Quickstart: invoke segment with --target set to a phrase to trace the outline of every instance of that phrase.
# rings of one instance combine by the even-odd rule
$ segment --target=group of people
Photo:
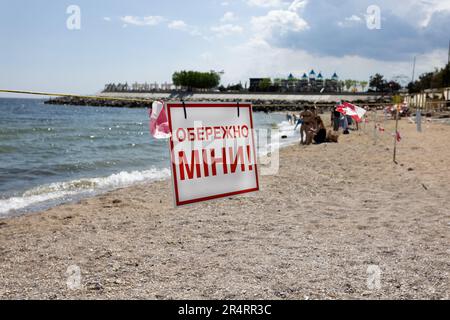
[[[343,103],[339,102],[333,110],[331,110],[331,124],[332,130],[328,130],[319,114],[323,113],[315,107],[311,107],[305,106],[303,110],[298,117],[296,114],[287,114],[287,119],[291,124],[295,124],[294,132],[300,125],[301,145],[309,145],[313,143],[317,144],[321,144],[325,142],[338,142],[339,133],[342,128],[342,134],[346,135],[350,134],[350,131],[359,131],[359,123],[364,119],[367,108],[364,109],[349,103]]]
[[[300,119],[302,120],[300,132],[301,140],[301,145],[310,145],[314,142],[314,143],[319,144],[326,142],[327,136],[327,131],[322,119],[317,113],[317,110],[314,108],[310,109],[307,105],[304,110],[300,115]]]
[[[301,113],[299,117],[294,114],[292,115],[288,114],[287,119],[291,124],[295,124],[295,131],[300,125],[301,145],[310,145],[314,142],[316,144],[321,144],[327,142],[337,142],[337,136],[330,132],[327,133],[327,130],[323,121],[321,117],[319,116],[316,108],[309,108],[307,105]]]
[[[342,128],[344,134],[349,134],[349,129],[358,131],[359,129],[359,124],[356,120],[355,122],[352,117],[347,115],[344,115],[335,109],[331,112],[331,121],[333,128],[335,132],[339,131],[340,128]]]

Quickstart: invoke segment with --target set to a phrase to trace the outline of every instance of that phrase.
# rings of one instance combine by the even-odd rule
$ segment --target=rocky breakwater
[[[58,105],[86,106],[105,107],[130,108],[146,108],[151,107],[153,101],[150,99],[146,100],[122,99],[113,100],[107,99],[89,98],[70,97],[58,97],[45,101],[45,104]]]
[[[61,97],[48,100],[46,104],[65,105],[108,107],[137,108],[149,108],[154,100],[173,101],[177,101],[211,103],[225,102],[230,103],[252,103],[254,112],[278,112],[287,111],[294,112],[303,110],[306,106],[311,107],[315,106],[324,110],[329,109],[334,107],[336,102],[335,98],[328,101],[313,101],[305,99],[300,94],[297,99],[283,99],[283,96],[277,96],[276,98],[266,97],[259,95],[247,95],[243,96],[235,95],[228,95],[223,97],[197,96],[182,95],[158,96],[143,96],[141,97],[134,96],[130,97],[123,96],[112,99],[107,99],[114,97],[102,96],[95,98]],[[360,105],[364,105],[369,102],[364,99],[351,102]]]

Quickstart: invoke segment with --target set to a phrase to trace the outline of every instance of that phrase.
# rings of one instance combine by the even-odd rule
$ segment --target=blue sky
[[[313,68],[327,76],[337,71],[341,78],[367,79],[373,73],[380,72],[391,78],[401,75],[411,77],[413,56],[417,56],[418,73],[442,66],[446,63],[450,28],[450,0],[400,0],[396,1],[378,0],[199,0],[186,1],[176,0],[157,1],[141,0],[82,0],[60,1],[2,0],[0,6],[0,38],[2,42],[0,53],[0,88],[7,88],[92,94],[101,90],[105,82],[155,82],[170,82],[172,73],[179,69],[224,70],[223,83],[246,81],[252,76],[284,77],[291,73],[299,75]],[[81,11],[81,30],[69,30],[65,24],[70,15],[66,11],[70,5],[77,5]],[[374,12],[367,9],[374,4],[380,11],[380,29],[369,28]]]

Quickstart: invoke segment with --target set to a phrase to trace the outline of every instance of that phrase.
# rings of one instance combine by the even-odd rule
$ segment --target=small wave
[[[15,214],[15,212],[23,212],[39,210],[43,208],[48,208],[57,204],[80,199],[92,195],[146,181],[158,180],[170,177],[170,169],[149,169],[151,170],[127,172],[125,171],[105,177],[90,178],[60,182],[38,186],[25,192],[19,196],[12,197],[4,199],[0,199],[0,217]],[[258,150],[259,155],[299,142],[299,129],[294,130],[294,126],[285,121],[284,122],[268,124],[268,129],[279,129],[276,131],[272,132],[272,139],[268,138],[266,146],[263,150]],[[92,167],[101,167],[108,166],[108,163],[100,162],[92,164],[80,163],[75,164],[47,166],[46,170],[50,170],[50,172],[39,173],[39,176],[46,175],[54,175],[60,172],[81,172]],[[114,144],[101,146],[99,148],[111,149],[115,148]],[[136,143],[135,148],[145,147],[147,145]],[[166,144],[154,144],[159,148],[165,148]],[[35,173],[29,170],[28,174]],[[18,173],[23,172],[18,169]],[[84,135],[87,137],[91,135]]]
[[[9,212],[23,209],[50,201],[56,201],[65,202],[63,201],[82,194],[94,194],[132,185],[140,182],[160,180],[170,176],[170,169],[154,169],[142,171],[122,172],[105,177],[75,180],[66,182],[59,182],[40,186],[27,191],[21,196],[0,200],[0,216],[6,216]]]
[[[272,151],[278,149],[300,142],[300,126],[295,130],[295,126],[286,121],[282,121],[284,122],[278,123],[275,128],[279,131],[272,131],[271,140],[268,145],[266,149],[272,149]],[[260,153],[261,156],[266,154]]]
[[[17,148],[13,146],[5,145],[0,145],[0,154],[3,153],[12,153],[18,150],[17,149]]]

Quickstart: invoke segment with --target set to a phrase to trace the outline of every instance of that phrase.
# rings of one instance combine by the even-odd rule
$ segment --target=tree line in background
[[[226,87],[220,84],[220,74],[213,72],[181,71],[174,73],[172,78],[174,86],[186,88],[189,92],[195,89],[214,89],[216,88],[222,92],[234,92],[245,91],[248,89],[243,87],[242,83],[235,84],[231,84]],[[391,80],[386,80],[383,75],[377,73],[370,77],[370,81],[360,81],[349,79],[340,81],[340,86],[348,92],[365,92],[367,87],[367,92],[378,92],[390,94],[398,93],[403,87],[401,81],[406,85],[405,76],[401,77],[395,77]],[[443,68],[437,69],[433,72],[428,72],[421,75],[418,80],[409,83],[406,87],[410,93],[416,93],[428,89],[450,87],[450,63]],[[268,78],[262,80],[259,84],[259,89],[263,92],[276,88],[280,79],[273,79]]]
[[[236,84],[230,84],[226,87],[223,85],[219,86],[218,89],[221,92],[240,92],[245,90],[245,89],[242,84],[243,83],[240,83]]]
[[[183,71],[178,71],[173,74],[172,79],[175,86],[184,88],[190,91],[197,89],[204,89],[208,90],[216,88],[222,92],[238,92],[247,90],[241,83],[231,84],[226,87],[220,84],[220,74],[213,72]],[[394,93],[399,91],[402,87],[398,82],[393,80],[389,81],[385,80],[383,75],[377,74],[370,78],[370,82],[366,81],[361,81],[350,79],[340,81],[340,87],[345,89],[348,92],[365,92],[369,84],[368,92],[377,92]],[[274,79],[273,81],[269,78],[262,80],[259,84],[259,88],[261,92],[265,92],[269,90],[276,91],[280,79]],[[291,79],[295,81],[297,79]]]
[[[342,87],[344,87],[347,91],[356,92],[358,91],[358,87],[361,88],[362,93],[363,92],[365,91],[367,86],[370,83],[367,81],[361,81],[349,79],[342,81]]]
[[[366,89],[369,83],[368,81],[362,81],[347,79],[349,80],[339,81],[339,87],[344,88],[349,92],[364,92]],[[272,91],[276,91],[280,89],[280,84],[283,79],[274,79],[273,81],[269,78],[264,78],[259,84],[259,89],[263,92]],[[242,82],[237,84],[231,84],[226,87],[222,85],[218,88],[221,92],[234,91],[243,91],[247,89],[243,87]],[[289,81],[296,81],[299,79],[294,78]]]
[[[441,69],[437,68],[432,72],[428,72],[421,74],[416,81],[412,82],[405,86],[409,93],[418,93],[424,90],[433,89],[438,89],[443,88],[450,87],[450,62],[445,67]],[[395,93],[403,88],[401,84],[395,80],[387,81],[384,78],[382,74],[376,74],[370,78],[369,91],[381,92],[390,93]]]
[[[383,75],[377,73],[373,76],[370,77],[369,86],[369,92],[393,93],[397,93],[401,88],[402,90],[402,85],[398,82],[394,80],[387,81],[384,77]]]
[[[173,84],[178,87],[183,87],[190,91],[194,89],[212,89],[218,87],[220,82],[220,74],[213,72],[208,72],[186,71],[181,71],[179,72],[175,72],[172,77]]]
[[[420,75],[418,80],[411,82],[407,86],[409,93],[418,93],[424,90],[436,88],[441,88],[450,87],[450,62],[445,67],[440,69],[436,68],[434,72],[428,72]]]

